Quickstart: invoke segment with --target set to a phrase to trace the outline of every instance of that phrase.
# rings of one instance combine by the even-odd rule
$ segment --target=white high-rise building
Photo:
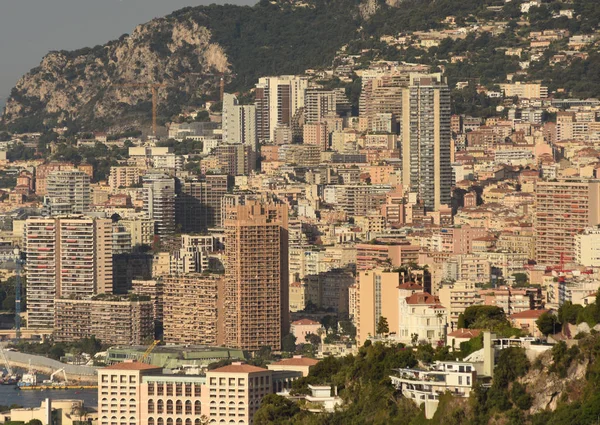
[[[409,186],[411,191],[417,193],[427,209],[431,211],[438,210],[441,206],[450,204],[452,182],[451,152],[450,105],[450,92],[448,86],[442,80],[441,74],[410,74],[410,85],[402,89],[402,108],[401,133],[403,184]]]
[[[90,178],[88,174],[78,170],[70,170],[66,171],[56,171],[49,174],[46,180],[46,203],[49,207],[49,211],[51,215],[59,215],[65,212],[76,214],[81,214],[89,210],[91,200],[90,189]],[[68,211],[65,211],[65,206],[68,206]]]
[[[28,280],[27,296],[28,306],[28,325],[34,328],[52,328],[54,321],[54,299],[70,297],[88,298],[100,293],[112,293],[113,278],[112,261],[112,223],[110,219],[102,219],[82,216],[52,217],[51,218],[33,217],[26,220],[24,228],[25,236],[25,251],[27,255],[26,269]]]
[[[275,130],[278,126],[291,126],[293,117],[297,113],[299,109],[305,107],[305,92],[308,87],[308,78],[294,75],[284,75],[286,76],[266,77],[260,78],[255,90],[256,106],[256,115],[257,137],[259,142],[267,140],[273,141],[275,138]]]
[[[305,93],[305,123],[313,123],[320,122],[325,117],[335,115],[336,111],[336,93],[332,90],[307,89]]]
[[[239,143],[250,146],[254,152],[257,148],[256,125],[256,105],[240,105],[236,96],[225,92],[223,100],[222,122],[223,138],[223,143],[235,144]]]
[[[143,208],[147,217],[155,221],[155,234],[159,236],[172,235],[175,231],[175,179],[164,175],[145,175],[143,184],[144,192],[143,200],[144,204]]]

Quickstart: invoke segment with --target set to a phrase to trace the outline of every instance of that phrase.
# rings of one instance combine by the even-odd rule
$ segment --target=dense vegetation
[[[93,356],[104,348],[105,348],[100,341],[93,336],[69,343],[57,343],[47,340],[41,343],[21,341],[14,345],[12,347],[21,352],[46,356],[59,361],[65,354],[69,353],[75,355],[79,355],[83,353]]]
[[[388,347],[378,343],[372,345],[367,343],[356,356],[349,356],[340,359],[328,358],[319,363],[306,378],[301,379],[294,384],[293,394],[307,394],[307,384],[329,384],[337,386],[345,406],[332,414],[322,413],[318,414],[306,412],[304,403],[296,403],[276,395],[266,397],[255,417],[256,425],[304,425],[371,424],[424,425],[428,424],[471,425],[497,424],[524,425],[561,424],[584,425],[595,423],[600,412],[600,335],[594,334],[581,339],[579,345],[568,348],[564,342],[557,344],[549,354],[531,364],[522,348],[509,348],[502,351],[497,360],[492,385],[477,385],[469,399],[457,399],[448,394],[443,396],[434,418],[426,421],[423,411],[393,388],[388,377],[396,368],[409,367],[451,357],[440,349],[409,349],[401,345]],[[534,414],[529,413],[535,397],[523,380],[529,372],[542,374],[541,380],[560,380],[565,378],[573,366],[587,365],[587,373],[583,379],[573,382],[574,391],[555,394],[560,400],[555,411],[544,410]],[[427,352],[434,352],[432,357],[422,356]]]

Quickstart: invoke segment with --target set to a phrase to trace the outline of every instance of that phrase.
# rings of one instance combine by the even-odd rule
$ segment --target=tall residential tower
[[[239,204],[225,206],[225,219],[224,223],[226,239],[225,258],[225,305],[226,345],[249,350],[257,350],[267,345],[276,350],[280,348],[282,338],[288,331],[289,316],[288,285],[288,213],[286,205],[263,199],[241,199]]]

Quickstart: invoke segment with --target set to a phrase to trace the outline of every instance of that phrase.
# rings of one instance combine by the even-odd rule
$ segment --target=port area
[[[98,389],[97,385],[40,385],[36,386],[27,386],[17,387],[17,389],[22,390],[30,391],[57,390],[77,390],[82,389],[80,390]]]

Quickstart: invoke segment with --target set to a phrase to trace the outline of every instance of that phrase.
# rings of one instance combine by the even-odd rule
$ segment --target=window
[[[148,400],[148,413],[153,414],[154,412],[154,404],[153,400]]]
[[[158,401],[157,399],[157,413],[160,414],[164,413],[164,404],[163,400],[159,399]]]
[[[463,376],[459,376],[458,379],[459,386],[460,385],[462,385],[462,380],[463,382],[462,377]]]
[[[192,404],[190,400],[187,400],[185,403],[185,414],[190,415],[192,414]]]
[[[177,400],[176,403],[176,414],[180,414],[179,415],[183,413],[183,404],[181,400]]]
[[[166,407],[166,413],[169,414],[173,414],[173,401],[171,400],[167,400]]]
[[[196,400],[194,406],[194,414],[198,414],[197,415],[201,414],[201,404],[199,400]]]

